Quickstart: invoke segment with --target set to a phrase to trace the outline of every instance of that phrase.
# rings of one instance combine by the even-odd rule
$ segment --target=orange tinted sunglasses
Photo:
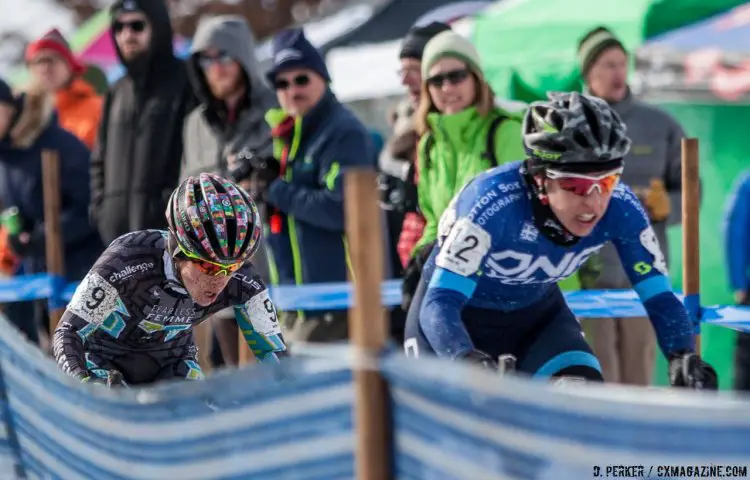
[[[201,273],[212,276],[217,276],[222,275],[229,276],[238,270],[243,266],[244,262],[241,262],[229,265],[225,265],[205,260],[198,257],[179,246],[181,253],[198,268]]]

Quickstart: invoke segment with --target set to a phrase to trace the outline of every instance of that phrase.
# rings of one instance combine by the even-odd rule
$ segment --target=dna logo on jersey
[[[601,249],[603,245],[596,245],[585,249],[579,252],[567,252],[557,263],[545,255],[538,255],[510,250],[492,253],[486,261],[487,270],[486,277],[500,280],[502,284],[519,285],[542,283],[552,283],[557,282],[575,273],[591,255]]]

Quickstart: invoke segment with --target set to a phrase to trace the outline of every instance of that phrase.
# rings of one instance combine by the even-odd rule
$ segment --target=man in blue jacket
[[[750,305],[750,276],[750,171],[739,179],[732,194],[729,198],[727,206],[727,215],[725,221],[725,254],[730,286],[733,292],[735,302],[740,305]],[[750,391],[750,333],[738,332],[735,354],[735,377],[734,386],[736,390]]]
[[[266,77],[275,90],[281,108],[268,111],[265,117],[271,127],[275,145],[275,156],[256,166],[253,177],[269,207],[267,238],[272,260],[271,276],[273,284],[304,284],[347,281],[348,259],[344,223],[343,174],[348,167],[375,166],[375,156],[367,130],[352,112],[339,103],[329,86],[331,80],[322,56],[307,39],[301,29],[283,31],[273,39],[273,64]],[[346,312],[307,311],[283,315],[288,341],[330,342],[347,338]]]
[[[42,170],[42,151],[46,149],[58,152],[60,165],[61,223],[66,274],[68,281],[81,280],[103,249],[99,235],[89,222],[88,209],[90,198],[89,173],[90,152],[84,143],[59,125],[53,109],[53,98],[36,87],[16,96],[7,83],[0,79],[0,202],[3,208],[17,207],[20,218],[20,231],[9,236],[11,248],[21,260],[25,273],[38,273],[46,271],[45,260],[45,236]],[[31,321],[34,315],[29,312],[30,304],[9,304],[4,307],[6,315],[34,342],[38,337]]]

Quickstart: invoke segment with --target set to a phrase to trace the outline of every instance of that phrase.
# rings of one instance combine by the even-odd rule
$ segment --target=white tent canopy
[[[326,57],[326,63],[332,78],[332,87],[338,98],[344,103],[362,100],[383,98],[404,93],[404,87],[400,84],[400,80],[397,72],[399,68],[399,51],[402,40],[395,40],[374,44],[336,48],[331,50]],[[469,39],[473,23],[471,18],[464,18],[450,25],[455,31]]]

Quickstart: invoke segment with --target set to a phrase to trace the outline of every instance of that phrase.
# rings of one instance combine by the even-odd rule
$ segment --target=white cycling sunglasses
[[[547,169],[545,172],[546,177],[550,179],[559,180],[561,188],[581,196],[586,196],[591,194],[594,190],[598,190],[600,194],[612,191],[619,182],[622,173],[624,169],[623,166],[597,175],[590,175],[551,169]]]

